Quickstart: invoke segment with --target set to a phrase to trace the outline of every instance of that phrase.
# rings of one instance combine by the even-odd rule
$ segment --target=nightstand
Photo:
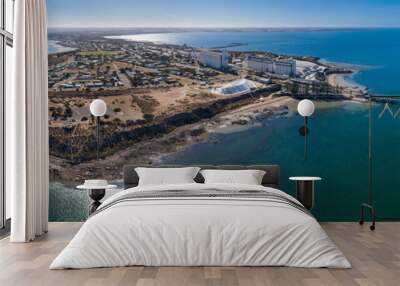
[[[311,210],[314,206],[314,189],[315,181],[319,181],[322,179],[319,177],[308,177],[304,176],[302,177],[290,177],[289,180],[294,181],[296,181],[296,196],[297,200],[303,204],[308,210]]]
[[[105,193],[107,189],[113,189],[117,187],[116,185],[111,185],[106,182],[108,181],[102,180],[92,180],[96,182],[91,184],[91,180],[86,180],[85,184],[77,186],[78,189],[84,189],[88,191],[88,193],[89,197],[93,200],[91,204],[89,206],[89,215],[90,215],[97,210],[97,209],[101,204],[100,200],[105,196]]]

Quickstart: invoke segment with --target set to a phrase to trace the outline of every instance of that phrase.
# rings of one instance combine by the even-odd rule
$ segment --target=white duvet
[[[87,220],[73,239],[51,264],[50,269],[108,267],[135,265],[156,266],[280,266],[350,268],[350,264],[313,217],[289,205],[256,199],[208,198],[188,198],[181,200],[174,198],[122,202],[105,209]],[[130,192],[174,190],[201,190],[212,188],[232,190],[264,190],[285,196],[294,201],[292,197],[276,189],[250,185],[214,184],[182,184],[133,188],[123,191],[107,199],[101,207]]]

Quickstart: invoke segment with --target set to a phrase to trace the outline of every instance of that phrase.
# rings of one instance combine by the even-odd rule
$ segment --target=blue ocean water
[[[155,34],[126,36],[126,39],[154,41],[177,44],[185,44],[196,47],[218,47],[233,43],[243,43],[248,45],[233,48],[229,50],[250,51],[267,51],[291,55],[315,56],[328,61],[360,66],[363,71],[354,75],[353,79],[359,83],[369,87],[372,93],[390,95],[400,95],[400,85],[398,84],[400,60],[400,29],[392,28],[377,28],[375,29],[352,29],[340,30],[273,32],[200,32]]]
[[[295,189],[293,183],[288,180],[288,176],[303,175],[321,176],[323,180],[317,184],[316,203],[313,213],[319,220],[332,221],[355,221],[359,219],[360,203],[367,200],[368,176],[368,109],[365,104],[345,102],[326,103],[316,102],[316,111],[310,120],[310,136],[308,161],[303,159],[303,139],[298,134],[297,130],[302,124],[302,119],[297,115],[262,121],[262,125],[239,132],[228,134],[213,134],[210,141],[198,144],[166,158],[166,162],[185,164],[259,164],[278,163],[282,169],[282,189],[287,192],[293,194]],[[246,43],[246,46],[232,48],[238,50],[268,51],[287,54],[316,56],[328,61],[359,66],[362,70],[351,78],[357,82],[370,88],[373,93],[387,95],[400,95],[400,86],[398,82],[398,67],[400,63],[400,29],[356,29],[352,30],[292,32],[236,32],[178,33],[129,36],[129,39],[157,41],[201,47],[213,47],[226,45],[232,43]],[[400,217],[400,175],[400,117],[394,119],[387,114],[380,120],[378,116],[382,108],[383,104],[375,104],[373,112],[374,124],[374,183],[375,197],[378,215],[390,217]],[[50,220],[82,220],[82,204],[68,198],[75,193],[71,190],[67,191],[60,184],[52,183],[50,191]],[[79,202],[87,203],[85,198],[77,198]],[[400,105],[392,106],[396,112]]]
[[[294,185],[286,178],[296,175],[312,175],[324,177],[317,187],[316,205],[313,212],[318,219],[328,221],[336,220],[353,221],[359,219],[360,203],[367,200],[368,190],[368,110],[365,104],[344,102],[340,104],[334,103],[317,103],[317,110],[312,119],[311,128],[310,155],[306,162],[303,157],[303,141],[297,131],[303,120],[296,116],[263,121],[262,126],[231,134],[214,134],[209,142],[198,144],[184,151],[167,158],[166,162],[185,164],[254,164],[277,163],[282,167],[282,189],[294,195]],[[208,32],[138,35],[136,39],[188,45],[198,47],[217,47],[235,43],[242,43],[247,45],[227,49],[245,51],[267,51],[292,55],[315,56],[327,61],[356,66],[361,71],[351,76],[351,80],[368,87],[373,94],[400,96],[400,88],[397,69],[400,63],[400,29],[353,29],[349,30],[279,32]],[[383,104],[375,104],[373,112],[374,124],[374,183],[375,197],[378,214],[382,217],[400,217],[398,205],[400,201],[400,179],[398,175],[400,162],[400,118],[394,119],[387,113],[383,118],[379,119]],[[393,110],[400,108],[398,104]]]
[[[360,213],[360,204],[367,201],[368,193],[368,109],[365,104],[344,102],[340,103],[326,103],[316,102],[316,113],[310,119],[310,134],[308,148],[308,159],[304,159],[304,140],[298,133],[298,129],[302,124],[302,118],[296,115],[268,120],[264,120],[261,125],[244,131],[227,134],[213,134],[208,142],[197,144],[183,151],[166,158],[165,163],[184,164],[242,164],[246,165],[257,164],[279,164],[281,168],[281,189],[290,194],[295,195],[295,184],[287,179],[291,176],[319,176],[323,179],[316,184],[316,190],[315,207],[312,212],[320,221],[358,221]],[[399,119],[394,120],[388,113],[382,118],[377,119],[382,108],[382,104],[376,104],[373,110],[374,122],[374,190],[377,209],[380,216],[389,217],[400,217],[400,185],[399,166],[400,160],[400,130]]]

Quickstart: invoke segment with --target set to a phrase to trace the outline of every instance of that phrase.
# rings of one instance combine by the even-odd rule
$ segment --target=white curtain
[[[7,131],[6,148],[6,162],[8,170],[6,179],[7,187],[11,187],[11,233],[10,242],[28,242],[48,231],[48,103],[47,26],[45,0],[16,0],[15,5],[14,46],[13,93],[7,104],[9,108],[6,112]]]

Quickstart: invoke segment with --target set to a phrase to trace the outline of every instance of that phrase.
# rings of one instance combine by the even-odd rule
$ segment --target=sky
[[[400,0],[249,0],[200,0],[196,1],[186,0],[145,0],[141,1],[131,0],[47,0],[47,8],[49,27],[186,27],[400,27]]]

